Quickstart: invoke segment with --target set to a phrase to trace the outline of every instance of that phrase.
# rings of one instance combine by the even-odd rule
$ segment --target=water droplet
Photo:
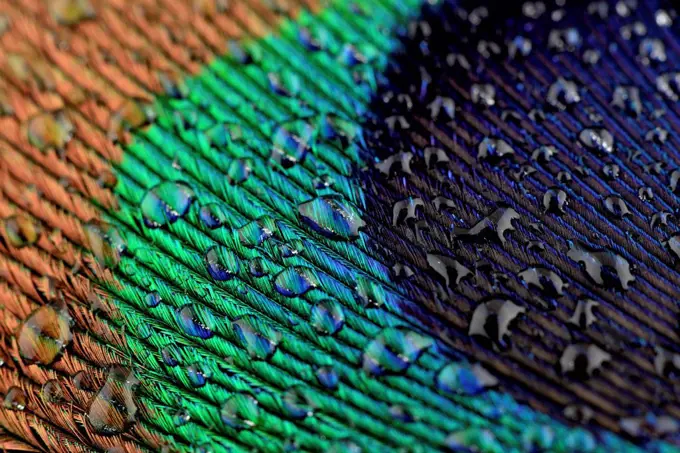
[[[645,135],[645,139],[647,142],[654,143],[661,145],[665,143],[667,139],[669,134],[667,130],[659,127],[655,127],[649,131]]]
[[[104,222],[89,222],[84,225],[83,229],[85,234],[85,246],[95,257],[99,263],[107,267],[112,268],[118,265],[122,256],[128,248],[119,231],[113,226]]]
[[[298,211],[303,221],[315,231],[324,236],[334,239],[341,239],[346,240],[355,239],[359,234],[359,230],[366,224],[361,218],[359,212],[350,204],[338,197],[329,195],[316,198],[310,201],[303,203],[298,207]]]
[[[482,303],[475,308],[470,323],[468,333],[469,335],[484,339],[488,339],[491,343],[505,349],[510,347],[506,339],[509,335],[511,326],[520,315],[526,312],[525,308],[517,305],[509,299],[493,296],[490,300]]]
[[[359,275],[356,280],[355,292],[356,298],[363,308],[372,309],[381,307],[386,302],[386,295],[382,286],[371,279]]]
[[[259,278],[265,276],[269,274],[269,272],[266,261],[261,257],[256,257],[250,261],[249,266],[249,271],[252,276]]]
[[[624,200],[620,196],[616,195],[608,195],[603,201],[606,211],[611,215],[617,218],[622,218],[627,215],[630,215],[630,212]]]
[[[680,262],[680,232],[671,236],[665,241],[662,244],[673,254],[674,258],[677,262]]]
[[[567,419],[577,423],[588,424],[592,418],[594,414],[593,410],[587,406],[581,405],[569,405],[563,410],[564,415]]]
[[[61,385],[58,380],[54,379],[50,379],[43,384],[40,394],[41,398],[45,403],[52,404],[57,404],[61,403],[65,401],[65,396],[64,391]]]
[[[301,120],[299,121],[294,121],[285,126],[281,126],[276,132],[273,139],[273,145],[271,159],[280,165],[285,169],[290,168],[299,163],[303,163],[307,156],[312,150],[314,139],[314,128],[307,122]]]
[[[297,297],[303,295],[310,290],[316,288],[318,284],[318,279],[314,270],[311,268],[299,266],[286,268],[277,274],[274,281],[275,289],[281,294],[287,297]]]
[[[4,408],[16,411],[22,411],[26,409],[27,403],[27,399],[26,395],[20,387],[15,386],[11,386],[8,390],[5,396],[3,403]]]
[[[489,107],[494,105],[496,101],[495,102],[496,91],[494,86],[489,84],[473,84],[470,91],[470,96],[473,103]]]
[[[557,52],[562,52],[567,51],[572,52],[579,49],[582,44],[582,38],[578,29],[573,27],[562,29],[555,29],[551,30],[548,36],[548,48]]]
[[[540,426],[528,426],[522,436],[522,443],[524,451],[531,452],[550,451],[555,441],[555,431],[549,426],[544,425]]]
[[[556,109],[563,110],[575,104],[579,103],[581,99],[578,88],[575,82],[560,78],[549,87],[546,99],[549,105]]]
[[[187,335],[203,339],[211,338],[214,334],[213,330],[216,322],[212,313],[208,308],[199,304],[195,304],[191,303],[183,306],[176,311],[176,320],[178,324]]]
[[[667,57],[664,42],[657,38],[645,38],[640,42],[638,50],[639,56],[644,64],[655,63],[662,63],[666,61]]]
[[[452,233],[452,238],[463,240],[469,242],[485,242],[491,240],[497,240],[504,244],[507,240],[505,236],[508,232],[514,231],[513,221],[521,217],[513,208],[507,207],[499,207],[488,216],[479,221],[471,228],[466,228],[454,227]]]
[[[258,360],[267,360],[275,353],[282,338],[282,334],[272,326],[262,321],[256,315],[245,315],[236,319],[232,324],[234,332],[242,347],[246,349],[251,358]]]
[[[580,142],[589,150],[602,154],[611,154],[614,150],[614,140],[612,135],[607,129],[601,128],[586,128],[580,132],[579,137]]]
[[[427,261],[430,268],[435,271],[437,275],[441,277],[446,287],[455,288],[462,280],[473,276],[472,272],[457,260],[447,256],[431,254],[427,253]]]
[[[42,232],[42,227],[30,217],[22,213],[5,218],[2,223],[4,227],[5,237],[10,246],[17,248],[33,245],[38,241]]]
[[[641,102],[638,88],[634,86],[616,86],[613,96],[612,105],[632,116],[638,117],[642,111],[642,102]]]
[[[554,187],[547,190],[544,195],[543,200],[544,211],[560,215],[566,213],[565,209],[568,202],[567,198],[567,194],[565,190],[558,188]]]
[[[432,347],[434,343],[432,339],[401,326],[383,329],[365,348],[362,357],[362,365],[365,371],[374,376],[399,373],[405,372],[420,356],[426,350]]]
[[[257,425],[259,421],[260,411],[257,400],[252,395],[245,393],[235,393],[227,399],[221,407],[220,418],[226,425],[234,429],[239,430],[249,429]]]
[[[17,342],[20,354],[27,362],[37,362],[44,365],[51,364],[65,349],[72,340],[71,325],[72,321],[66,307],[54,307],[50,305],[45,305],[35,310],[21,325],[17,337]]]
[[[649,201],[653,199],[654,195],[653,191],[651,187],[640,187],[638,190],[638,198],[642,201]]]
[[[188,410],[184,408],[179,408],[175,413],[172,418],[173,418],[173,424],[178,427],[186,425],[191,419],[191,415]]]
[[[153,292],[147,293],[145,296],[145,302],[147,306],[152,308],[156,307],[162,302],[162,298],[158,292],[154,291]]]
[[[533,150],[531,155],[531,159],[536,162],[542,163],[546,163],[551,161],[553,157],[557,154],[558,150],[554,146],[550,145],[542,145]]]
[[[239,185],[246,181],[250,175],[252,162],[248,159],[233,159],[227,169],[227,179],[230,185]]]
[[[577,262],[591,279],[597,284],[601,286],[612,287],[619,287],[627,291],[628,285],[636,279],[631,272],[631,268],[629,262],[623,257],[611,251],[600,249],[595,249],[583,244],[574,243],[570,242],[570,247],[567,256]]]
[[[494,164],[498,163],[501,161],[510,159],[514,156],[515,152],[511,146],[506,141],[502,139],[484,138],[477,147],[478,151],[477,159],[481,161],[485,161]]]
[[[680,92],[680,72],[672,72],[658,76],[656,80],[656,84],[657,90],[669,99],[676,102],[679,98]]]
[[[29,142],[34,146],[43,151],[52,148],[59,150],[63,150],[72,137],[74,131],[74,127],[67,117],[64,112],[49,112],[45,113],[41,113],[29,119],[27,125],[27,134]]]
[[[168,223],[172,224],[185,215],[188,211],[195,198],[194,192],[187,184],[177,181],[166,181],[155,186],[146,193],[142,199],[140,205],[145,225],[150,228],[158,228]]]
[[[393,226],[397,226],[404,223],[417,218],[417,208],[425,205],[421,198],[415,198],[409,197],[409,198],[396,202],[393,207]]]
[[[479,364],[470,365],[452,362],[441,369],[436,375],[435,382],[437,389],[444,392],[461,395],[476,395],[498,385],[498,380],[488,371]]]
[[[642,416],[636,417],[628,417],[620,419],[620,426],[622,430],[629,435],[637,439],[656,439],[671,436],[677,434],[680,430],[680,422],[671,416],[664,415],[658,416],[651,412]]]
[[[571,344],[562,353],[559,363],[561,373],[577,379],[584,379],[590,376],[601,367],[606,362],[611,360],[611,355],[595,344]]]
[[[79,390],[88,392],[92,392],[96,389],[94,379],[92,374],[84,370],[76,372],[73,378],[73,382],[75,387]]]
[[[610,180],[614,180],[618,178],[620,173],[620,169],[619,165],[615,164],[607,164],[603,166],[602,172],[605,177],[606,178]]]
[[[309,395],[307,390],[303,385],[299,384],[300,385],[293,385],[283,392],[281,399],[283,411],[286,416],[295,420],[301,420],[313,415],[315,410],[315,404]]]
[[[50,13],[54,19],[54,20],[63,25],[74,25],[84,20],[93,18],[96,16],[95,11],[89,0],[55,0],[48,3]]]
[[[507,45],[508,51],[508,56],[512,59],[519,57],[527,57],[531,53],[532,49],[532,43],[530,39],[524,36],[518,35],[511,40]]]
[[[212,371],[207,367],[203,366],[203,364],[195,362],[187,366],[185,370],[190,383],[195,388],[200,388],[206,385],[208,380],[212,377]]]
[[[166,366],[173,367],[177,366],[181,360],[181,353],[178,346],[172,344],[165,346],[161,349],[161,356],[163,361]]]
[[[331,390],[337,389],[339,382],[339,377],[334,367],[332,366],[322,366],[317,369],[315,375],[316,373],[317,381],[325,388]]]
[[[572,315],[569,319],[568,322],[582,329],[586,329],[597,320],[597,319],[593,311],[594,308],[599,306],[599,303],[592,299],[587,298],[578,300],[577,305]]]
[[[139,382],[132,371],[121,366],[115,365],[109,368],[106,382],[89,404],[87,416],[88,422],[97,434],[111,435],[124,432],[135,422],[137,409],[134,399],[134,393]]]
[[[240,272],[240,263],[238,258],[234,252],[222,246],[212,246],[206,252],[204,261],[209,274],[215,281],[225,281],[233,279]]]
[[[310,315],[310,321],[315,330],[322,335],[333,335],[342,329],[345,319],[344,312],[341,305],[337,302],[331,299],[324,299],[324,300],[317,302],[312,309]]]
[[[228,213],[225,207],[219,203],[209,203],[202,206],[199,211],[199,216],[202,223],[211,230],[219,228],[227,224],[229,217]]]
[[[246,224],[239,228],[237,231],[241,244],[248,248],[254,248],[263,244],[266,240],[275,236],[278,231],[278,227],[273,219],[269,217],[262,217]]]

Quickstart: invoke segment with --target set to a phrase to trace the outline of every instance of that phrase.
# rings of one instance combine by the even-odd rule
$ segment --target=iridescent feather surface
[[[680,296],[680,19],[672,1],[272,0],[0,0],[0,450],[11,452],[262,452],[680,452],[680,353],[678,321]]]

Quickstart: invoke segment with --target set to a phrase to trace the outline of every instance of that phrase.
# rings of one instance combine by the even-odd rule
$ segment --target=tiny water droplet
[[[437,389],[444,392],[460,395],[477,395],[489,389],[498,385],[498,380],[488,371],[479,364],[470,365],[456,362],[452,362],[441,369],[437,374],[435,380],[435,384]]]
[[[57,112],[48,112],[38,114],[29,119],[26,127],[28,139],[31,144],[37,148],[44,151],[51,148],[59,150],[63,150],[73,136],[74,127],[63,111]]]
[[[308,392],[304,386],[300,384],[296,385],[293,385],[283,392],[281,399],[283,411],[286,416],[295,420],[301,420],[313,415],[316,407]]]
[[[543,197],[543,203],[544,211],[555,214],[563,214],[566,212],[565,209],[568,203],[567,194],[564,190],[556,187],[552,187],[546,191]]]
[[[614,150],[614,139],[611,133],[606,128],[587,128],[580,131],[579,138],[580,142],[588,149],[596,152],[600,154],[611,154]]]

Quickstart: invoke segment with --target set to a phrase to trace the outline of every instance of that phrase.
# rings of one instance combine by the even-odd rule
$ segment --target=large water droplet
[[[115,365],[109,368],[106,382],[89,404],[87,418],[89,423],[96,433],[107,435],[118,434],[124,432],[135,422],[137,409],[134,393],[139,382],[132,371],[119,365]]]
[[[245,393],[235,393],[227,399],[221,408],[220,417],[225,424],[237,430],[249,429],[257,425],[259,420],[260,412],[257,400],[252,395]]]
[[[256,360],[267,360],[275,353],[282,338],[282,334],[272,326],[262,321],[256,315],[245,315],[233,321],[232,325],[234,332],[242,347],[244,347],[251,357]]]
[[[66,307],[56,307],[45,305],[35,310],[21,325],[17,337],[17,342],[20,355],[29,362],[36,362],[46,365],[50,364],[61,354],[71,341],[72,337],[71,328],[72,321]]]
[[[680,262],[680,232],[671,236],[665,241],[662,243],[669,251],[673,256],[676,262]]]
[[[150,228],[158,228],[169,223],[173,223],[186,214],[195,198],[194,190],[185,183],[177,181],[166,181],[155,186],[146,193],[142,199],[140,205],[145,225]]]
[[[298,211],[303,221],[315,231],[323,235],[332,239],[340,239],[349,240],[358,237],[359,231],[365,224],[361,218],[359,212],[350,204],[336,196],[322,196],[299,205]]]
[[[365,348],[362,357],[362,365],[365,371],[375,376],[405,372],[420,356],[426,350],[432,347],[434,343],[432,339],[401,326],[388,328],[381,331]]]
[[[409,198],[396,202],[393,206],[393,218],[392,222],[393,226],[397,226],[406,222],[413,221],[417,218],[418,207],[424,206],[424,201],[420,198],[415,198],[409,197]]]

